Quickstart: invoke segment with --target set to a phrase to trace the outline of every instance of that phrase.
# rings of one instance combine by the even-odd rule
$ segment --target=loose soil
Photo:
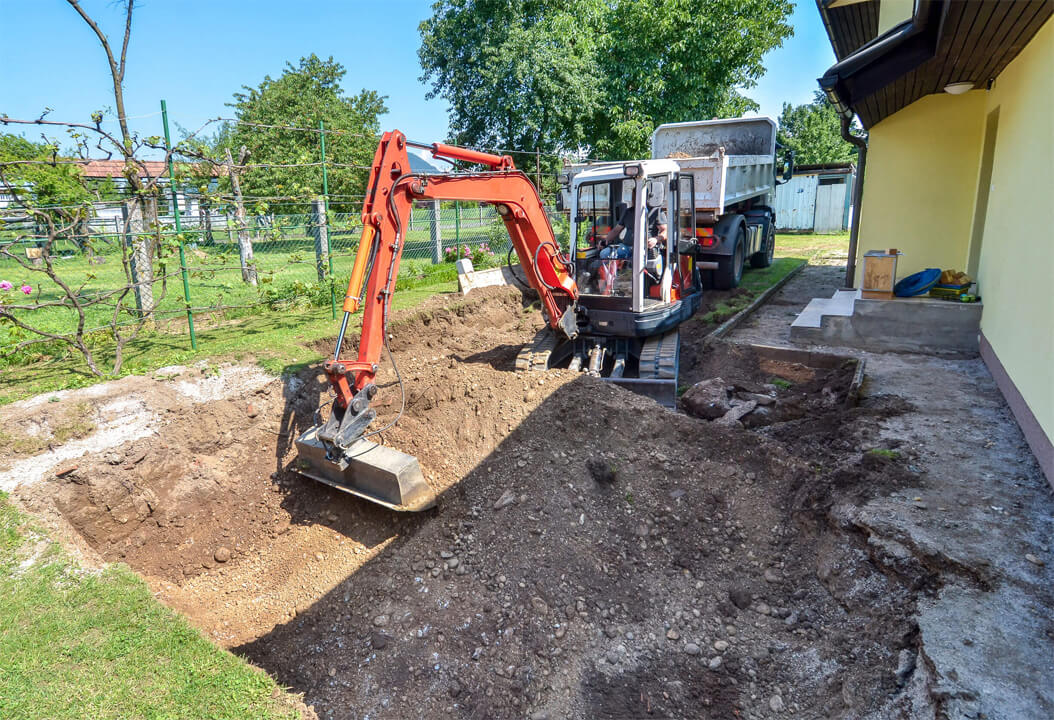
[[[398,515],[304,479],[293,471],[293,439],[328,409],[325,378],[314,369],[216,399],[173,400],[168,380],[140,389],[159,416],[154,433],[79,459],[75,469],[17,489],[18,500],[67,528],[69,540],[108,561],[124,561],[145,577],[160,599],[186,614],[197,627],[303,694],[321,718],[402,718],[432,715],[472,718],[767,717],[786,710],[802,717],[897,717],[915,713],[926,668],[916,670],[914,604],[940,582],[932,571],[881,546],[834,509],[915,480],[909,453],[875,453],[879,421],[911,407],[896,398],[876,396],[851,409],[844,402],[852,372],[767,364],[741,349],[685,343],[685,380],[719,376],[732,383],[768,385],[782,407],[798,408],[756,428],[720,427],[662,407],[610,384],[569,371],[519,375],[512,370],[517,350],[540,328],[540,315],[512,288],[489,288],[462,299],[439,298],[393,319],[391,345],[405,388],[405,412],[382,441],[418,457],[428,480],[441,494],[437,509],[418,515]],[[380,428],[399,414],[400,390],[386,361],[376,404]],[[45,403],[34,406],[39,416],[58,411]]]

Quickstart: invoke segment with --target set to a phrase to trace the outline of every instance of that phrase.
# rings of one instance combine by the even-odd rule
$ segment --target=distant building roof
[[[109,177],[118,178],[124,176],[125,161],[116,159],[105,160],[101,159],[89,159],[81,166],[85,177],[90,178],[104,178]],[[165,163],[160,161],[146,161],[141,164],[146,166],[146,175],[153,177],[165,174],[167,170]]]
[[[125,161],[121,159],[90,159],[83,162],[81,167],[86,178],[101,179],[109,177],[119,178],[124,176]],[[142,161],[138,164],[142,177],[155,177],[167,175],[167,166],[165,162],[159,161]],[[212,177],[218,177],[225,172],[221,167],[213,166]],[[145,166],[145,175],[143,175],[143,166]],[[188,163],[178,163],[184,166]]]
[[[849,161],[842,163],[797,164],[794,166],[794,174],[810,174],[818,172],[827,172],[835,174],[840,173],[850,173],[855,172],[855,165]]]

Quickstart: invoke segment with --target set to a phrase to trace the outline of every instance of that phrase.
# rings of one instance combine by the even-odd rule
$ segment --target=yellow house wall
[[[985,115],[998,107],[999,115],[988,206],[980,252],[978,285],[984,301],[981,329],[1048,438],[1054,439],[1054,74],[1054,21],[1047,21],[1026,47],[998,77],[986,96]],[[980,141],[975,152],[980,156]]]
[[[984,129],[985,91],[977,90],[958,96],[943,94],[926,96],[880,122],[870,130],[858,246],[856,279],[858,288],[863,275],[863,254],[872,249],[898,248],[902,253],[897,268],[898,279],[930,267],[965,270],[968,257],[973,210]]]

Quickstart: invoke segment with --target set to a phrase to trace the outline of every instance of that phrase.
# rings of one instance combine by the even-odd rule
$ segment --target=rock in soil
[[[686,411],[693,416],[705,419],[713,420],[723,417],[732,408],[729,404],[727,384],[722,378],[718,377],[698,382],[686,391],[682,397],[681,401]]]

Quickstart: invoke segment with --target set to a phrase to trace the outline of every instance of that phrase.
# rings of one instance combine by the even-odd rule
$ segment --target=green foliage
[[[816,91],[813,103],[795,106],[785,103],[779,119],[778,142],[795,152],[795,163],[802,164],[841,163],[855,160],[856,154],[855,147],[841,138],[840,121],[837,112],[822,92]]]
[[[91,202],[93,196],[86,187],[80,166],[73,164],[28,164],[8,166],[4,171],[5,181],[15,188],[20,188],[22,197],[27,204],[35,207],[85,205]],[[56,145],[33,142],[14,134],[0,132],[0,162],[23,161],[50,161],[68,159],[59,155]]]
[[[758,110],[758,104],[738,92],[754,86],[764,72],[762,57],[794,32],[786,20],[794,8],[790,0],[680,0],[614,0],[605,18],[598,60],[606,92],[590,138],[596,155],[609,159],[647,157],[650,150],[650,135],[655,126],[662,123],[738,116],[747,110]]]
[[[650,135],[656,124],[739,114],[758,106],[738,91],[753,86],[763,73],[762,57],[793,32],[786,20],[792,9],[791,0],[710,0],[702,6],[693,0],[438,0],[432,17],[421,24],[422,43],[419,53],[424,80],[431,83],[430,97],[442,97],[450,103],[451,140],[462,144],[556,152],[586,151],[600,158],[646,157]]]
[[[327,281],[311,283],[298,280],[279,284],[271,283],[263,286],[260,293],[263,301],[271,310],[286,309],[293,307],[322,307],[331,305],[331,283]]]
[[[591,0],[510,0],[442,0],[434,5],[433,17],[421,23],[422,43],[418,53],[424,73],[422,79],[432,83],[428,98],[441,97],[450,104],[451,142],[469,145],[504,148],[539,149],[546,153],[575,147],[587,143],[586,127],[592,110],[598,106],[603,81],[596,63],[597,44],[591,29],[599,26],[602,3]],[[523,165],[525,157],[513,158]]]
[[[900,457],[900,453],[895,450],[884,448],[872,448],[867,451],[867,453],[873,456],[883,458],[887,460],[895,460]]]
[[[331,58],[324,61],[313,54],[294,65],[289,62],[280,77],[273,79],[268,75],[256,88],[245,86],[244,91],[234,95],[235,114],[240,121],[265,125],[317,128],[323,120],[327,131],[340,131],[347,134],[328,133],[326,137],[327,163],[366,166],[372,162],[380,129],[379,116],[387,112],[383,97],[370,89],[348,97],[340,85],[347,70]],[[221,130],[212,149],[214,157],[222,161],[224,148],[229,148],[236,162],[242,145],[249,150],[248,164],[295,164],[320,163],[319,133],[253,126],[236,123]],[[322,169],[317,165],[308,167],[254,168],[245,171],[241,178],[242,191],[247,196],[287,196],[320,195],[322,191]],[[366,171],[360,168],[338,167],[331,165],[328,174],[329,191],[334,197],[329,207],[336,212],[353,212],[359,205],[350,196],[362,196],[365,191]],[[257,209],[264,211],[290,211],[279,201]],[[229,192],[230,180],[225,178],[220,182],[224,192]]]

